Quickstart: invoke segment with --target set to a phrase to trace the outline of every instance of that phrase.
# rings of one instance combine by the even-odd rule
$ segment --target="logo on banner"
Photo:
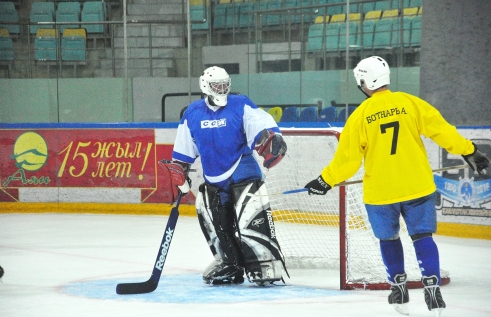
[[[7,179],[3,184],[3,186],[7,186],[11,183],[21,182],[23,184],[48,184],[50,181],[49,177],[45,176],[37,177],[32,175],[29,179],[26,175],[26,171],[31,172],[39,171],[46,163],[48,158],[48,149],[47,144],[43,137],[37,133],[33,132],[25,132],[18,137],[13,146],[13,152],[10,156],[11,159],[15,160],[15,165],[18,170],[7,178]]]
[[[28,171],[36,171],[40,169],[46,162],[48,157],[48,148],[46,143],[42,136],[34,132],[26,132],[19,136],[16,141],[14,145],[14,153],[9,157],[16,161],[16,168],[22,168]]]
[[[488,169],[487,174],[481,175],[474,173],[471,168],[467,168],[456,171],[448,172],[443,172],[442,175],[434,175],[435,183],[437,187],[437,191],[441,196],[441,209],[443,215],[486,217],[491,217],[491,184],[490,169]],[[441,162],[442,166],[450,166],[465,163],[460,156],[450,154],[442,149]],[[479,148],[483,152],[488,156],[491,154],[491,141],[486,139],[472,140]]]
[[[454,207],[464,207],[481,208],[481,205],[491,200],[491,179],[480,181],[475,181],[474,178],[460,178],[457,180],[450,179],[436,175],[434,176],[438,191],[441,194],[448,200],[454,204]]]

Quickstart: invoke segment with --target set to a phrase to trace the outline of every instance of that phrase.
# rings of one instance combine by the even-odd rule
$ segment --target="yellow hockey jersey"
[[[354,175],[364,161],[365,173],[363,179],[364,203],[378,205],[395,203],[423,197],[432,193],[436,190],[432,172],[424,145],[421,139],[421,135],[428,137],[452,154],[469,155],[475,150],[473,144],[458,133],[455,127],[449,124],[442,116],[438,110],[420,98],[406,93],[386,90],[375,93],[358,107],[348,119],[340,137],[338,148],[331,163],[322,170],[322,177],[327,183],[332,186],[348,179]]]

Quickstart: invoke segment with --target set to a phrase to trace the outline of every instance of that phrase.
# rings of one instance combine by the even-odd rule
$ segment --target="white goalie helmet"
[[[364,59],[360,61],[357,65],[354,70],[354,75],[356,80],[359,87],[363,87],[362,82],[364,82],[366,87],[370,90],[375,90],[383,86],[390,84],[390,71],[388,63],[382,58],[377,56],[373,56]]]
[[[214,104],[221,107],[225,106],[227,103],[227,97],[230,91],[231,80],[229,74],[222,68],[215,66],[213,66],[206,69],[200,77],[199,82],[200,88],[203,93],[211,97]]]

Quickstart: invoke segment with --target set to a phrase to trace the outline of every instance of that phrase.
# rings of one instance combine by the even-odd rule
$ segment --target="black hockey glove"
[[[308,188],[308,194],[311,195],[313,194],[318,195],[325,195],[331,188],[331,186],[324,181],[321,175],[319,177],[309,182],[304,188]]]
[[[486,170],[491,162],[491,160],[481,152],[478,150],[477,146],[473,143],[474,147],[474,151],[472,154],[468,155],[462,155],[462,156],[472,169],[475,173],[477,171],[478,174],[482,175],[486,173]]]

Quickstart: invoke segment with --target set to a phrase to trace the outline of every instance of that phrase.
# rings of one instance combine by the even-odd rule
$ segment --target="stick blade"
[[[122,283],[117,285],[116,289],[116,293],[120,295],[137,294],[141,294],[153,292],[157,287],[158,284],[156,283],[151,279],[149,279],[149,280],[145,282],[135,283]]]

